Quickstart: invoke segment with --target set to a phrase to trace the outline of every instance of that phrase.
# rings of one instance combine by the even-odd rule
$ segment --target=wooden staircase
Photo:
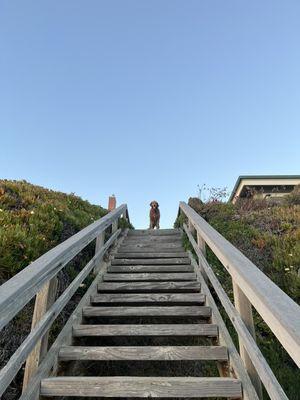
[[[271,400],[289,400],[256,342],[252,311],[253,307],[297,366],[300,366],[300,307],[266,276],[263,272],[222,236],[185,202],[179,202],[180,228],[154,231],[121,229],[129,223],[127,204],[123,204],[69,238],[34,261],[0,287],[0,330],[8,325],[35,298],[31,330],[0,371],[0,395],[5,397],[15,380],[24,380],[19,400],[37,400],[41,397],[58,397],[141,398],[150,397],[173,398],[221,398],[251,400],[262,400],[262,386]],[[62,270],[94,241],[95,253],[63,292],[57,293],[57,285]],[[49,348],[48,335],[55,321],[76,293],[81,298]],[[217,258],[231,279],[233,291],[229,297],[224,288],[224,276],[216,274],[206,255],[207,249]],[[227,329],[228,322],[232,325],[239,342],[239,351],[235,345],[232,332]],[[185,251],[182,244],[182,234],[194,252]],[[89,277],[90,284],[84,293],[77,293]],[[226,313],[226,324],[223,318]]]
[[[153,231],[138,230],[129,232],[115,254],[97,286],[97,291],[90,296],[90,301],[83,308],[84,323],[73,326],[73,345],[63,346],[59,349],[60,376],[46,378],[41,381],[41,396],[106,397],[140,398],[149,397],[174,398],[228,398],[237,399],[242,397],[242,386],[239,380],[231,377],[201,376],[188,376],[184,366],[177,368],[178,376],[166,376],[166,363],[183,362],[188,361],[195,364],[200,362],[213,361],[219,364],[227,363],[228,359],[227,347],[218,345],[218,326],[212,322],[212,308],[206,305],[206,297],[201,291],[201,285],[189,255],[183,250],[181,238],[182,234],[178,229]],[[88,376],[84,368],[87,362],[99,363],[110,361],[106,375]],[[141,371],[141,362],[156,363],[152,368],[155,372],[155,377]],[[106,376],[116,368],[112,363],[123,363],[123,376]],[[80,376],[69,376],[64,367],[65,362],[74,364],[71,370],[79,371]],[[131,368],[130,377],[126,373],[124,362],[137,362]],[[103,345],[109,337],[113,338],[113,345]],[[165,338],[163,345],[158,345],[160,338]],[[206,339],[207,345],[196,344]],[[94,364],[94,371],[101,371],[101,366],[97,369]],[[141,340],[147,341],[147,345],[141,345]],[[124,345],[130,338],[130,346]],[[173,345],[175,337],[177,345]]]

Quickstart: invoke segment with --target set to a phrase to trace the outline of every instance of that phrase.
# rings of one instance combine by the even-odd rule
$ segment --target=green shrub
[[[300,205],[300,185],[297,185],[292,192],[285,197],[287,204],[292,205]]]
[[[44,253],[91,223],[105,215],[107,211],[101,207],[93,205],[72,194],[67,194],[46,189],[31,184],[25,181],[18,181],[0,180],[0,282],[7,280]]]

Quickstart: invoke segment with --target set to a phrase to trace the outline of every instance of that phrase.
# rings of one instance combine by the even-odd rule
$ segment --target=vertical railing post
[[[105,240],[105,229],[104,231],[100,233],[96,239],[95,250],[95,254],[103,247]],[[93,270],[93,272],[95,275],[99,272],[102,260],[102,258],[98,260],[97,264]]]
[[[234,301],[235,307],[239,313],[243,321],[244,322],[253,338],[256,339],[255,328],[253,319],[252,306],[248,299],[237,284],[236,285],[233,280],[233,289]],[[243,362],[250,378],[259,398],[262,399],[262,387],[260,379],[258,374],[252,363],[252,362],[248,354],[243,345],[243,342],[239,339],[239,343],[240,355]]]
[[[194,236],[196,232],[196,230],[190,219],[188,219],[188,228],[193,237],[194,237]]]
[[[37,325],[49,308],[51,307],[55,300],[57,289],[57,284],[58,282],[56,277],[54,277],[43,286],[36,296],[32,320],[31,331]],[[31,378],[36,372],[41,361],[47,352],[48,350],[48,341],[49,331],[47,331],[41,340],[39,340],[32,351],[27,358],[25,367],[22,390],[24,392]]]
[[[197,243],[199,248],[204,256],[205,258],[206,256],[206,243],[204,239],[203,239],[201,235],[197,230]]]

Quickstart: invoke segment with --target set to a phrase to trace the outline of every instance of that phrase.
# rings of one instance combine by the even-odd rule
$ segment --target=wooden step
[[[165,336],[170,337],[174,336],[181,337],[190,336],[213,337],[218,337],[218,326],[214,324],[139,324],[132,324],[128,325],[124,324],[118,325],[119,324],[107,325],[73,325],[73,337],[126,337],[130,336],[134,337],[138,336],[151,337],[161,337]]]
[[[184,265],[188,265],[191,263],[189,258],[185,258],[184,257],[180,258],[158,258],[152,259],[154,258],[146,259],[141,258],[133,259],[116,259],[112,260],[111,264],[114,265],[177,265],[181,264]]]
[[[178,294],[168,293],[157,294],[159,293],[137,294],[131,294],[123,293],[121,294],[98,294],[91,296],[91,303],[96,304],[104,304],[108,303],[119,304],[162,304],[166,305],[175,304],[188,304],[192,305],[199,304],[204,304],[205,300],[205,295],[198,293],[182,293]]]
[[[195,268],[191,265],[162,265],[164,266],[158,265],[146,265],[116,266],[110,266],[112,265],[108,266],[107,271],[111,273],[118,273],[118,272],[122,273],[139,272],[193,272]]]
[[[118,281],[196,281],[196,273],[123,273],[125,274],[119,273],[105,273],[103,276],[103,281],[107,282]]]
[[[61,396],[127,398],[131,397],[140,398],[158,397],[163,398],[201,398],[216,397],[237,399],[242,397],[242,392],[240,380],[229,378],[177,377],[129,377],[125,376],[101,377],[87,377],[78,376],[74,377],[54,377],[41,380],[41,396]]]
[[[165,317],[171,317],[175,316],[186,317],[196,317],[209,318],[211,315],[211,308],[206,306],[113,306],[115,307],[103,306],[99,307],[95,306],[87,306],[83,308],[83,317],[126,317],[130,316]]]
[[[138,293],[145,292],[188,292],[186,291],[195,292],[200,292],[200,284],[196,281],[189,281],[179,282],[169,281],[167,282],[130,282],[132,283],[124,282],[111,282],[113,283],[106,282],[102,282],[98,284],[98,292],[134,292]]]
[[[136,237],[147,236],[181,236],[182,234],[180,230],[178,229],[170,229],[150,230],[146,230],[142,229],[144,230],[132,230],[128,231],[127,237],[133,237],[138,236]]]
[[[161,249],[161,251],[174,251],[172,250],[184,251],[184,249],[182,245],[178,245],[177,243],[160,243],[158,242],[152,245],[141,243],[137,243],[133,245],[128,245],[124,244],[127,242],[124,242],[120,245],[119,250],[122,251],[141,251],[145,250],[150,251],[152,248],[154,252]]]
[[[115,259],[123,259],[150,258],[154,259],[158,258],[186,258],[188,257],[186,252],[182,251],[183,252],[177,252],[171,251],[173,252],[160,252],[154,251],[156,252],[135,252],[129,253],[119,252],[115,255]]]
[[[97,347],[87,346],[63,346],[59,352],[59,357],[60,361],[91,360],[96,360],[100,361],[105,360],[163,360],[167,361],[172,360],[214,360],[224,362],[228,360],[228,355],[227,348],[223,346],[137,346],[139,347],[131,346]]]
[[[159,236],[155,237],[155,236],[150,237],[144,236],[146,237],[128,237],[124,239],[123,245],[127,245],[128,243],[133,244],[146,244],[165,243],[177,243],[182,246],[182,241],[181,237],[175,237],[167,236],[163,237]]]

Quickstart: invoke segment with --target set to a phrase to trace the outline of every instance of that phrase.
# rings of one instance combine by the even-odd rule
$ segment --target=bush
[[[285,199],[288,205],[300,205],[300,185],[297,185],[291,193],[285,197]]]
[[[4,282],[47,251],[107,213],[102,207],[93,205],[72,194],[67,194],[46,189],[29,183],[25,181],[18,181],[0,180],[0,283]]]

